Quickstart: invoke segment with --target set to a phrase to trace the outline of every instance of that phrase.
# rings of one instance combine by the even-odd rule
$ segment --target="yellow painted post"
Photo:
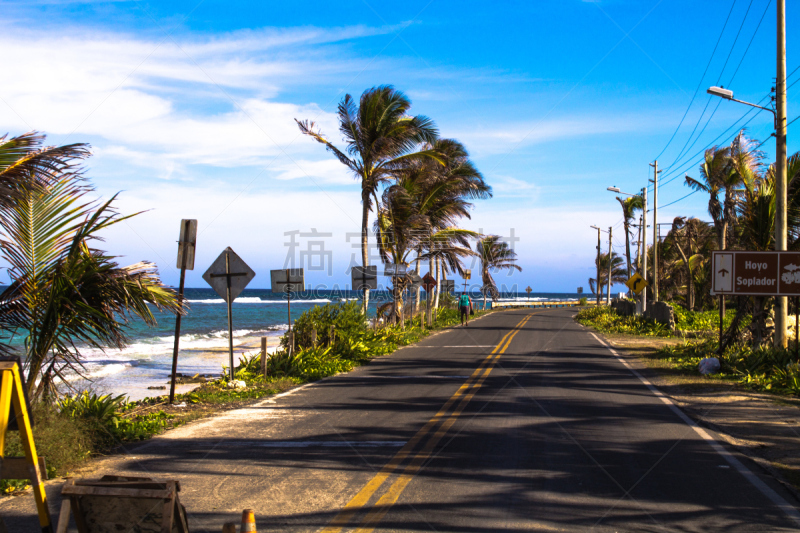
[[[6,433],[8,428],[10,412],[13,376],[11,373],[0,370],[0,458],[4,457],[4,450]]]
[[[1,369],[2,373],[2,384],[0,388],[0,427],[4,438],[8,425],[8,418],[11,406],[13,405],[20,437],[29,465],[32,487],[37,507],[39,522],[43,533],[52,533],[51,519],[41,474],[33,436],[31,423],[25,399],[19,366],[14,362],[10,364],[6,363]]]

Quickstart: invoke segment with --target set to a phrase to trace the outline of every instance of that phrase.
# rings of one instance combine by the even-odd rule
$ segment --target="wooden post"
[[[317,332],[316,328],[312,328],[310,335],[311,337],[311,341],[312,347],[316,348],[317,344]]]
[[[724,296],[720,294],[720,299],[719,304],[720,308],[719,329],[719,354],[720,360],[722,357],[723,333],[724,306]]]
[[[233,383],[234,377],[234,369],[233,346],[232,309],[231,286],[230,254],[226,252],[225,256],[226,270],[226,279],[227,285],[226,289],[227,299],[228,322],[229,336],[229,362],[230,366],[229,373],[229,381]]]
[[[192,233],[196,234],[196,220],[184,219],[183,226],[179,238],[179,258],[180,276],[178,296],[178,301],[182,304],[184,295],[185,272],[188,268],[193,270],[194,264],[194,248],[195,244]],[[181,323],[182,314],[179,312],[176,317],[175,333],[169,399],[169,404],[173,404],[175,391],[178,358]],[[191,231],[194,225],[194,232]]]
[[[261,337],[261,368],[262,374],[266,379],[267,375],[267,337]]]

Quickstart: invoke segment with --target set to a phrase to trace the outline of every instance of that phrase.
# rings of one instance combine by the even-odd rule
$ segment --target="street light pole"
[[[787,154],[786,129],[787,106],[786,97],[785,0],[777,0],[777,58],[775,98],[776,106],[775,126],[776,132],[776,194],[775,249],[784,252],[787,248],[787,178],[786,160]],[[786,297],[778,297],[776,303],[775,315],[774,346],[783,348],[787,346],[786,330],[788,303]]]
[[[645,186],[642,190],[643,199],[642,232],[641,230],[642,238],[642,276],[647,280],[647,247],[646,243],[647,231],[646,232],[647,224],[647,187]],[[646,311],[647,305],[647,286],[642,291],[642,305],[641,309],[643,313]]]
[[[596,226],[589,226],[597,230],[597,241],[596,268],[596,305],[600,306],[600,251],[601,241],[600,228]]]
[[[785,0],[777,0],[777,32],[775,103],[775,110],[733,98],[733,91],[719,87],[711,87],[706,91],[710,94],[773,113],[775,121],[776,154],[775,171],[775,186],[776,204],[774,238],[776,251],[787,251],[787,171],[786,167],[787,147],[786,139],[787,117],[786,87],[785,12]],[[784,348],[788,345],[786,333],[788,301],[786,297],[776,297],[774,320],[775,328],[773,336],[774,347]]]
[[[654,166],[654,179],[650,180],[654,184],[653,203],[653,248],[654,252],[653,265],[653,297],[654,301],[658,301],[658,238],[657,232],[658,228],[657,218],[658,180],[658,173],[659,173],[657,161],[653,161],[655,162],[649,166]]]

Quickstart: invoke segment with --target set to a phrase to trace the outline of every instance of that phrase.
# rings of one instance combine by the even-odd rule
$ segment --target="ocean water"
[[[115,394],[126,394],[132,399],[164,394],[168,391],[147,389],[152,386],[168,386],[171,369],[175,324],[175,317],[172,313],[156,312],[157,326],[150,327],[140,320],[131,320],[126,328],[131,343],[122,350],[112,349],[101,350],[86,347],[80,350],[85,364],[84,374],[89,380],[74,377],[70,383],[78,389],[90,387],[101,392]],[[201,374],[218,377],[228,362],[227,305],[211,288],[187,288],[184,293],[190,309],[182,319],[181,326],[178,372],[187,375]],[[259,350],[261,336],[272,337],[271,345],[286,332],[288,323],[287,302],[284,297],[263,289],[245,289],[232,305],[234,350],[235,362],[244,354],[252,354]],[[293,321],[305,311],[317,305],[358,299],[361,294],[351,291],[315,291],[298,293],[291,300],[291,316]],[[581,295],[568,293],[550,294],[546,293],[518,294],[511,293],[500,296],[499,301],[536,301],[577,299]],[[370,301],[370,313],[373,317],[378,305],[388,300],[388,294],[382,291],[372,291]],[[482,296],[476,292],[471,294],[476,304],[482,302]],[[179,392],[194,387],[188,385],[179,388]],[[21,345],[21,339],[16,339],[15,344]]]

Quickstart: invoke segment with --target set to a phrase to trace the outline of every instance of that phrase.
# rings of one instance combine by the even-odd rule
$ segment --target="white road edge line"
[[[592,332],[589,332],[597,341],[604,346],[656,396],[663,402],[689,426],[719,454],[765,496],[769,499],[800,527],[800,512],[761,480],[757,476],[721,445],[707,432],[688,416],[675,404],[636,370],[607,343]]]
[[[375,448],[376,447],[401,447],[405,445],[407,441],[256,441],[248,440],[246,441],[234,441],[226,442],[226,446],[269,448],[302,448],[315,447],[338,448],[365,447]]]

